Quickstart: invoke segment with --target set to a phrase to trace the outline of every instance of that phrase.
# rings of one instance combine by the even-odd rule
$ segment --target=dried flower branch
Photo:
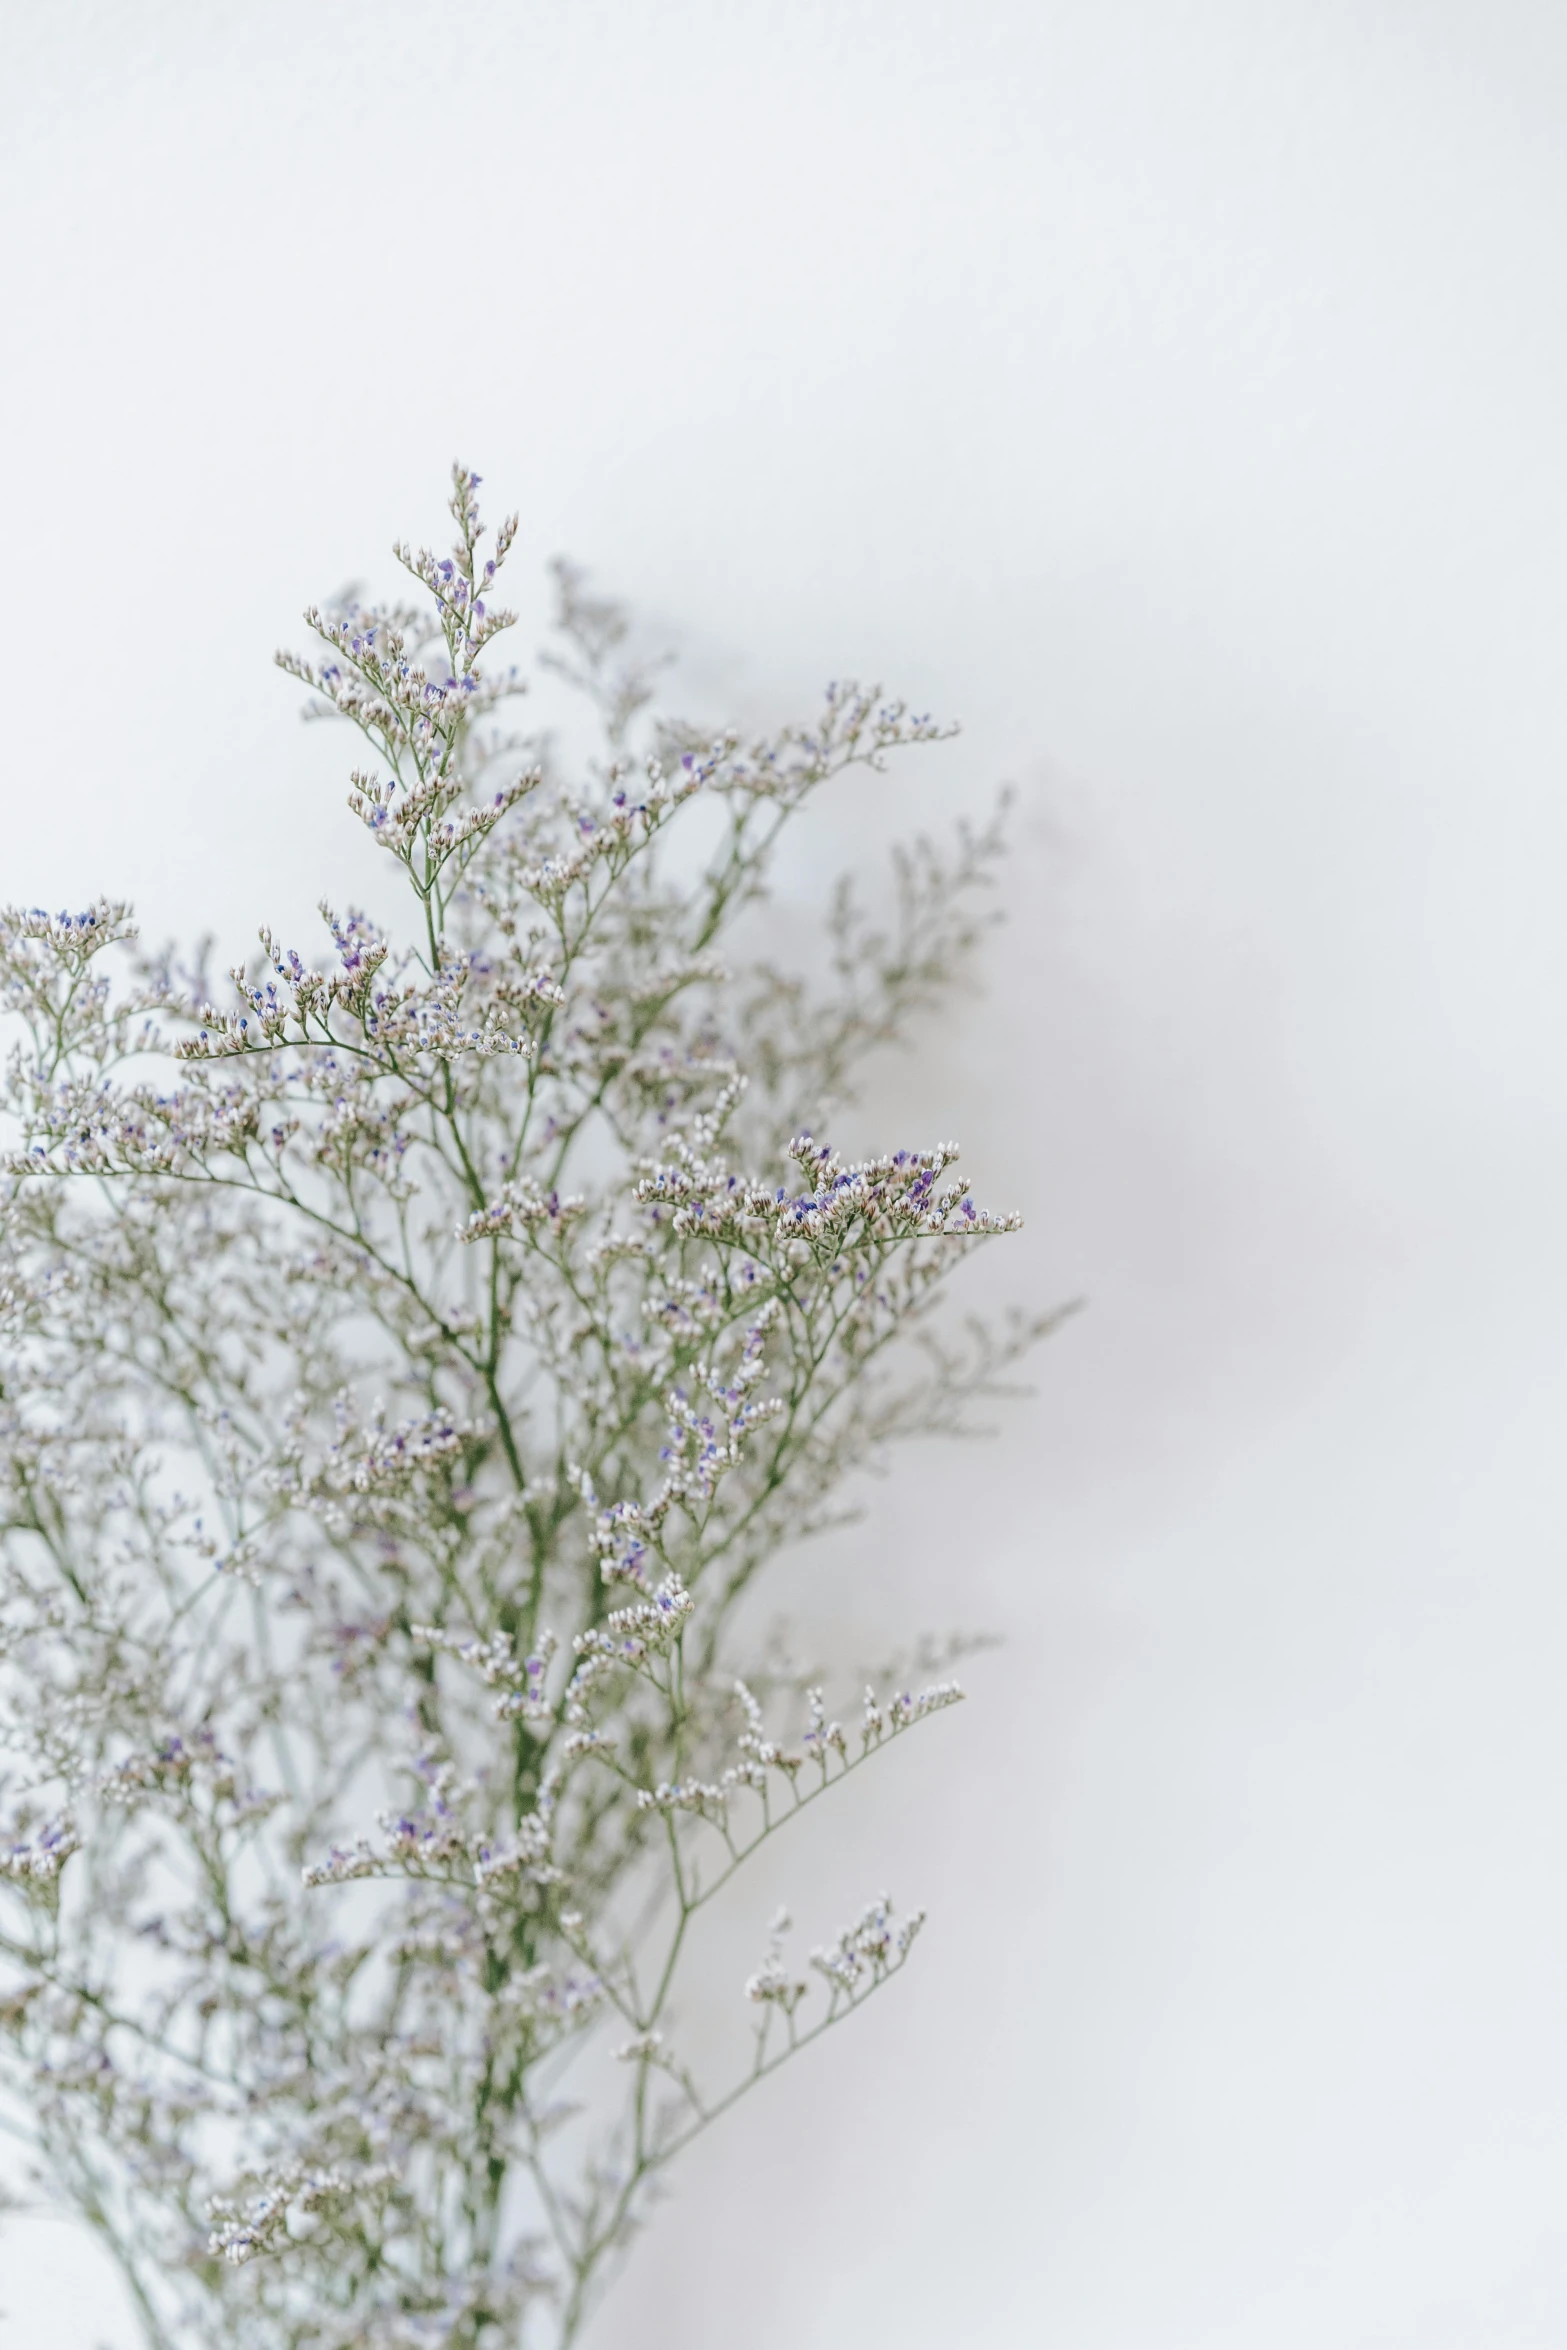
[[[137,954],[124,906],[0,915],[0,1001],[10,1027],[0,1221],[0,2056],[40,2182],[76,2205],[118,2258],[151,2344],[294,2350],[571,2343],[657,2172],[701,2129],[900,1970],[918,1925],[880,1899],[801,1972],[785,1961],[782,1923],[744,1990],[759,2019],[751,2069],[710,2092],[677,2052],[679,1966],[694,1918],[767,1837],[960,1692],[951,1679],[875,1697],[846,1729],[810,1687],[789,1732],[762,1661],[737,1680],[740,1600],[850,1474],[898,1434],[952,1426],[1046,1325],[1022,1320],[955,1350],[931,1320],[957,1262],[1017,1221],[976,1204],[947,1145],[848,1162],[813,1136],[867,1051],[896,1037],[961,972],[997,833],[904,857],[893,932],[836,901],[823,995],[744,954],[778,835],[821,787],[946,731],[873,692],[835,686],[818,721],[750,744],[656,717],[647,670],[619,665],[626,621],[562,567],[554,671],[590,698],[605,748],[568,780],[548,742],[507,733],[501,715],[524,681],[488,656],[512,618],[494,599],[515,524],[486,545],[472,473],[455,470],[451,555],[398,548],[415,601],[307,614],[319,650],[282,665],[365,740],[348,801],[412,899],[412,936],[323,907],[330,949],[317,964],[266,931],[228,998]],[[568,2068],[583,2080],[574,2122],[559,2100]]]

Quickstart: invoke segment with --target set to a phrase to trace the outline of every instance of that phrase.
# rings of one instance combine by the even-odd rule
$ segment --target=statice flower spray
[[[456,468],[449,555],[399,547],[405,601],[307,613],[316,650],[282,666],[360,741],[348,799],[398,885],[395,921],[328,906],[312,952],[267,931],[226,985],[141,952],[125,905],[0,913],[0,1005],[8,1030],[0,1207],[0,2086],[35,2186],[71,2205],[117,2260],[152,2350],[565,2350],[679,2151],[900,1973],[922,1919],[884,1896],[798,1945],[784,1916],[757,1925],[757,1964],[733,1995],[755,2026],[741,2072],[710,2080],[681,2029],[682,1966],[705,1911],[764,1843],[962,1696],[952,1678],[883,1680],[835,1717],[826,1688],[755,1646],[753,1591],[889,1443],[953,1427],[1046,1325],[1036,1317],[944,1335],[938,1310],[952,1274],[1017,1220],[978,1203],[946,1143],[846,1160],[822,1135],[868,1054],[908,1033],[965,965],[1000,836],[993,827],[896,854],[894,917],[877,924],[840,890],[813,982],[761,957],[755,915],[780,838],[819,794],[946,731],[876,692],[836,684],[815,720],[754,742],[661,715],[620,613],[561,565],[549,671],[590,716],[599,747],[572,765],[513,715],[527,681],[497,653],[511,522],[486,535],[472,472]]]

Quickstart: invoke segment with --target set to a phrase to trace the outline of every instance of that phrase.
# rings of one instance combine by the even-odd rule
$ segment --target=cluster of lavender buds
[[[962,1692],[883,1676],[845,1727],[816,1683],[751,1646],[754,1586],[828,1517],[835,1490],[899,1439],[958,1428],[1047,1320],[945,1337],[938,1307],[959,1262],[1017,1222],[976,1202],[947,1144],[849,1160],[817,1137],[843,1116],[865,1056],[918,1029],[974,950],[999,831],[893,851],[889,915],[838,891],[813,980],[768,961],[765,890],[778,839],[823,788],[950,732],[876,692],[834,685],[817,720],[757,741],[661,713],[623,615],[564,564],[540,678],[592,731],[517,725],[524,677],[492,656],[513,618],[496,599],[515,524],[486,539],[473,473],[457,468],[450,554],[399,547],[406,601],[308,612],[314,657],[279,657],[312,706],[362,736],[348,796],[389,886],[383,912],[326,909],[316,952],[267,930],[224,988],[141,951],[125,906],[0,912],[0,1011],[10,1034],[0,1104],[0,2120],[24,2135],[36,2188],[77,2210],[117,2260],[150,2350],[567,2350],[680,2148],[900,1970],[918,1925],[881,1900],[796,1969],[780,1919],[733,2012],[756,2023],[754,2060],[727,2078],[681,2000],[698,1917],[764,1842]]]

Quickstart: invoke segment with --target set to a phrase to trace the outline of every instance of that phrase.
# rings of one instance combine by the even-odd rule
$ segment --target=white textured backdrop
[[[859,1636],[893,1611],[1002,1628],[967,1709],[934,1725],[775,1865],[811,1935],[881,1881],[934,1916],[907,1981],[694,2155],[597,2334],[594,2350],[821,2350],[857,2339],[983,2350],[1555,2350],[1567,2336],[1567,1571],[1567,1103],[1564,1099],[1567,16],[1547,0],[850,0],[623,5],[2,0],[0,166],[7,357],[0,375],[0,640],[6,654],[0,893],[29,900],[134,893],[154,930],[305,925],[318,892],[363,886],[333,741],[303,737],[268,657],[305,597],[374,571],[393,532],[432,533],[450,456],[479,465],[538,556],[567,545],[683,641],[703,708],[776,713],[854,669],[968,721],[965,750],[907,795],[921,822],[1013,775],[1025,790],[990,998],[885,1077],[873,1112],[909,1140],[958,1131],[984,1197],[1029,1212],[1003,1277],[1022,1294],[1090,1297],[991,1450],[906,1464],[861,1531],[801,1570],[801,1596]],[[58,2350],[132,2341],[109,2279],[60,2227],[28,2224],[0,2246],[1,2342]],[[732,1998],[767,1900],[719,1922],[706,1984]],[[837,851],[858,854],[892,793],[843,819]]]

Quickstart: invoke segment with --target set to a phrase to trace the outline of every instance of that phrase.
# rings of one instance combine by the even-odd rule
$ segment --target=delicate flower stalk
[[[949,732],[873,691],[833,686],[818,719],[757,742],[659,715],[621,615],[564,566],[546,680],[587,699],[602,748],[568,775],[549,734],[507,724],[525,680],[494,653],[512,618],[496,598],[515,523],[486,537],[472,473],[455,469],[451,554],[398,547],[410,601],[308,612],[317,651],[281,665],[363,739],[348,806],[380,853],[400,915],[326,908],[320,957],[262,933],[227,987],[141,953],[125,906],[0,912],[0,1010],[7,1027],[0,1162],[0,2096],[50,2188],[89,2217],[120,2263],[155,2350],[565,2349],[679,2147],[900,1970],[919,1924],[880,1900],[797,1969],[781,1917],[735,2008],[755,2011],[754,2062],[710,2083],[682,2050],[680,1969],[701,1912],[767,1837],[961,1692],[949,1678],[874,1695],[845,1727],[819,1688],[745,1651],[740,1603],[782,1550],[821,1523],[841,1483],[899,1437],[954,1428],[1046,1324],[1022,1319],[954,1346],[935,1312],[959,1260],[1017,1222],[975,1203],[949,1145],[848,1159],[820,1140],[866,1053],[917,1030],[974,947],[996,829],[897,856],[895,920],[878,927],[840,892],[819,990],[762,958],[756,912],[779,836],[822,788]]]

